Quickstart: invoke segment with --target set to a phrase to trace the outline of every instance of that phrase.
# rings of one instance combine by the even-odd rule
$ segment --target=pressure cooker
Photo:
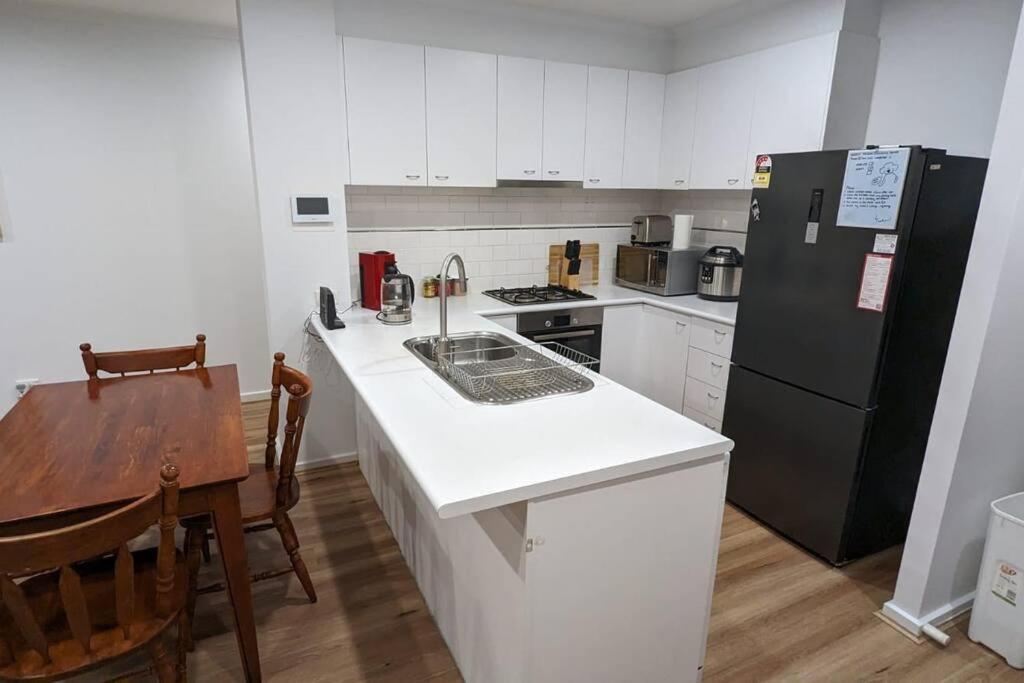
[[[741,285],[743,261],[743,257],[739,250],[733,247],[723,246],[714,246],[704,253],[699,262],[699,270],[697,286],[697,293],[700,298],[719,301],[738,301]]]

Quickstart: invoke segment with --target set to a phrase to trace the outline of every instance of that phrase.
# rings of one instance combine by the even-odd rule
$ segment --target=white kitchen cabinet
[[[743,189],[744,177],[750,174],[747,156],[756,82],[756,65],[759,57],[755,54],[741,56],[699,67],[699,94],[696,113],[690,188],[696,189]]]
[[[625,126],[628,74],[627,70],[590,66],[589,71],[586,118],[586,135],[583,186],[589,188],[621,188]]]
[[[717,420],[723,420],[726,391],[691,377],[686,377],[685,406]]]
[[[497,110],[497,55],[440,48],[427,47],[425,54],[427,154],[428,184],[437,186],[492,187],[496,184]]]
[[[734,326],[723,324],[695,317],[693,321],[693,328],[691,340],[691,345],[723,358],[731,358],[731,354],[734,335]]]
[[[497,324],[513,332],[517,331],[517,315],[501,315],[499,316],[489,316],[487,319],[492,322]]]
[[[543,60],[503,56],[498,56],[497,65],[497,177],[503,179],[542,180],[542,154],[545,106],[544,102],[545,80],[545,64]]]
[[[547,61],[544,66],[543,107],[543,148],[542,159],[544,180],[561,181],[580,181],[583,177],[588,81],[588,67],[584,65]]]
[[[647,390],[641,371],[643,359],[639,348],[643,315],[642,303],[622,306],[609,306],[604,309],[601,346],[601,374],[624,386],[642,394]]]
[[[721,433],[722,427],[722,421],[704,414],[688,406],[684,406],[683,411],[683,415],[716,432]]]
[[[721,389],[726,389],[728,385],[728,379],[730,368],[730,359],[718,356],[693,346],[693,332],[691,332],[691,347],[689,351],[687,365],[687,375]]]
[[[663,189],[688,189],[690,185],[691,162],[694,142],[694,130],[698,97],[699,69],[690,69],[668,75],[666,80],[664,109],[661,133],[661,149],[659,169],[659,186]]]
[[[345,37],[343,47],[351,183],[371,185],[427,185],[427,161],[425,111],[424,47]]]
[[[757,155],[822,150],[834,67],[836,60],[837,33],[831,33],[757,52],[756,71],[756,82],[753,94],[753,109],[747,155],[747,167],[743,177],[744,185],[749,188]]]
[[[665,75],[631,70],[628,76],[622,176],[622,188],[657,188],[659,184],[659,169],[661,153],[661,135],[663,120],[666,80]]]
[[[641,348],[643,352],[642,367],[646,389],[643,393],[649,398],[678,412],[683,410],[684,382],[690,339],[691,317],[651,306],[644,305]]]

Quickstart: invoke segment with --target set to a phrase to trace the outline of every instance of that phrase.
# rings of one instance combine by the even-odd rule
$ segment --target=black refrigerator
[[[906,534],[958,302],[988,160],[948,155],[943,150],[906,147],[785,154],[759,158],[752,198],[743,276],[722,432],[735,441],[726,495],[730,502],[818,556],[837,566],[902,542]]]

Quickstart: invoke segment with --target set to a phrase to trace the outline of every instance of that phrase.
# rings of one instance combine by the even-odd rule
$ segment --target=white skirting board
[[[357,461],[358,457],[357,452],[350,452],[346,453],[341,453],[306,461],[300,461],[296,463],[296,471],[302,471],[311,470],[344,463]]]
[[[724,500],[728,458],[727,453],[649,474],[609,482],[443,520],[437,514],[374,416],[357,396],[356,415],[360,467],[463,677],[469,683],[544,683],[634,681],[696,683],[701,677]]]
[[[248,392],[241,392],[241,403],[247,403],[271,399],[271,389]]]
[[[916,617],[891,600],[885,603],[882,608],[882,613],[893,622],[915,636],[921,636],[925,623],[934,626],[939,626],[971,609],[974,598],[974,591],[920,617]]]

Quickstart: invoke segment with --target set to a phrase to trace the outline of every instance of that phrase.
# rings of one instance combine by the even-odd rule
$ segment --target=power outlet
[[[25,396],[31,388],[39,383],[39,378],[32,378],[30,379],[20,379],[15,381],[15,390],[19,399]]]

